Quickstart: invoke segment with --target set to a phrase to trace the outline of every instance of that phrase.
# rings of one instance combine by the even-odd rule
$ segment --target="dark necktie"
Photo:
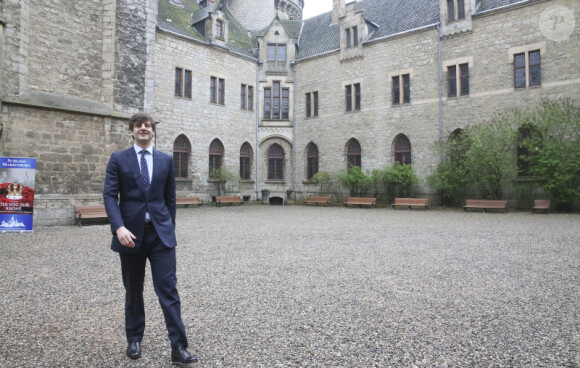
[[[143,151],[140,151],[141,157],[140,161],[141,171],[141,177],[145,190],[146,195],[147,195],[150,188],[150,181],[148,167],[147,162],[145,158],[145,155],[149,152],[145,150],[141,150]]]

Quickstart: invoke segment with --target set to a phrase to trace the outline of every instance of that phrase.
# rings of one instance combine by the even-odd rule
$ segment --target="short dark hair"
[[[147,122],[150,122],[152,127],[153,132],[155,132],[155,122],[150,114],[144,112],[140,112],[135,114],[130,118],[129,123],[129,130],[133,132],[135,125],[140,125]]]

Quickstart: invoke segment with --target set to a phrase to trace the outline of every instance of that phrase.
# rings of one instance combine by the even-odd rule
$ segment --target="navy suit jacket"
[[[171,156],[153,149],[153,171],[149,193],[145,196],[145,189],[142,182],[138,159],[135,149],[132,147],[126,150],[113,153],[107,167],[103,196],[106,210],[113,234],[111,249],[117,252],[130,253],[138,251],[141,247],[141,242],[143,238],[146,212],[148,212],[160,239],[165,246],[171,248],[177,245],[175,233],[176,203],[176,191],[173,160]],[[136,236],[134,248],[123,247],[117,238],[116,230],[123,225]]]

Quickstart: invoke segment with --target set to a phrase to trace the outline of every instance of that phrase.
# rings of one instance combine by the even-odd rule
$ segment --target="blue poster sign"
[[[16,158],[0,157],[0,232],[11,231],[17,231],[22,232],[29,231],[33,231],[33,215],[36,159],[28,158]]]

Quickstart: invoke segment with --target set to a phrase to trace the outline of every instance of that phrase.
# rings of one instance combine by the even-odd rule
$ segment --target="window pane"
[[[403,78],[403,94],[404,92],[403,99],[403,103],[409,103],[410,101],[410,75],[408,74],[406,74],[402,76]]]
[[[465,17],[465,11],[464,4],[464,0],[457,0],[457,6],[458,14],[457,18],[460,19],[464,19]]]
[[[216,79],[215,77],[211,77],[210,80],[210,102],[212,103],[216,103]]]
[[[223,25],[222,21],[219,21],[219,19],[216,23],[216,37],[219,38],[223,38]]]
[[[242,109],[246,109],[246,86],[247,85],[243,84],[241,86],[241,107]]]
[[[525,67],[525,54],[521,53],[523,54],[520,54],[514,55],[514,64],[516,68],[521,67]]]
[[[178,96],[182,96],[181,89],[182,91],[182,69],[180,68],[176,68],[175,73],[175,95]]]
[[[269,46],[268,44],[268,61],[276,61],[276,45],[274,45],[270,44]]]
[[[468,64],[462,64],[459,66],[460,70],[460,84],[461,92],[460,90],[461,95],[469,95],[469,71]]]
[[[306,93],[306,117],[310,117],[311,115],[311,95],[310,93]]]
[[[355,110],[360,110],[361,108],[361,88],[360,83],[358,83],[354,85],[355,89]]]
[[[515,87],[518,88],[525,88],[526,85],[525,80],[525,68],[520,68],[515,70]]]
[[[392,89],[393,101],[393,105],[399,105],[400,103],[400,83],[399,76],[396,76],[392,78]]]
[[[289,89],[286,88],[282,90],[282,119],[288,119],[289,117]]]
[[[447,0],[447,7],[448,13],[447,11],[448,17],[448,21],[450,22],[455,20],[455,16],[454,1],[456,0]]]
[[[225,80],[223,79],[219,79],[219,104],[222,104],[222,106],[225,102]]]
[[[540,52],[538,49],[537,51],[533,51],[529,53],[530,75],[530,86],[541,85],[541,77],[540,56]]]
[[[456,70],[456,66],[450,66],[449,65],[447,75],[448,73],[448,97],[456,97],[457,95],[457,89]]]
[[[352,87],[351,85],[347,85],[345,89],[345,97],[346,111],[352,111]]]
[[[254,97],[253,86],[248,86],[248,100],[247,107],[249,110],[253,110],[253,99]]]
[[[184,97],[189,98],[193,97],[192,96],[192,72],[189,70],[185,70],[184,87]]]
[[[272,111],[273,109],[272,118],[275,119],[280,119],[280,84],[279,82],[275,82],[274,81],[273,86]]]
[[[277,45],[277,61],[284,62],[286,61],[286,46],[284,45]]]
[[[351,32],[349,28],[347,28],[346,30],[345,28],[346,45],[347,48],[350,48],[351,46]]]
[[[264,91],[264,118],[269,119],[271,118],[271,89],[269,88],[265,88]]]
[[[353,37],[353,46],[358,46],[358,31],[356,26],[355,25],[352,29]]]
[[[313,115],[316,116],[318,116],[318,92],[313,92],[314,111]]]

